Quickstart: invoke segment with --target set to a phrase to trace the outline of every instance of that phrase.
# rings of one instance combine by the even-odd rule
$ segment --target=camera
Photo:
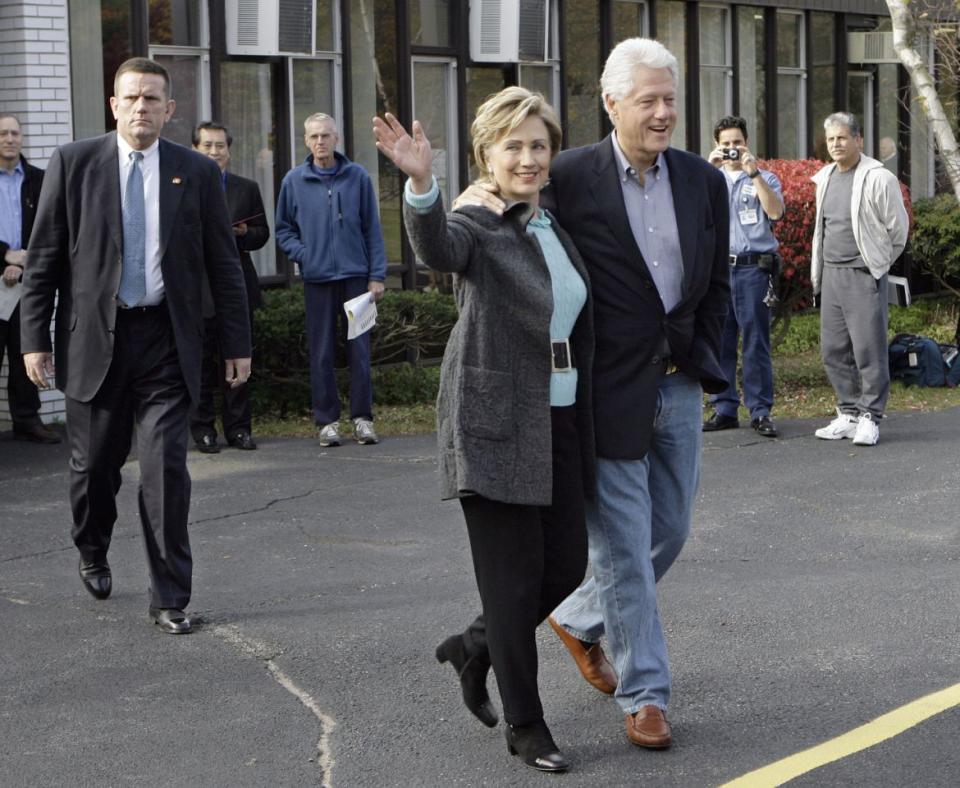
[[[722,152],[722,159],[725,160],[737,161],[740,157],[740,151],[735,148],[724,148]]]

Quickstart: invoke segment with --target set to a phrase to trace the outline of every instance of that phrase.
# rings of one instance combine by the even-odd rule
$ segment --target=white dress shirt
[[[144,157],[140,163],[144,186],[145,212],[145,277],[146,293],[139,306],[157,305],[164,300],[164,285],[161,271],[159,185],[160,180],[159,159],[159,139],[148,148],[142,151]],[[118,133],[117,138],[121,196],[121,206],[125,195],[129,168],[133,163],[129,156],[133,149]]]

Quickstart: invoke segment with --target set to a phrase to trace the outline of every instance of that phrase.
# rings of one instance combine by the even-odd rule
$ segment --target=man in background
[[[43,179],[43,171],[29,164],[22,154],[22,130],[17,116],[0,112],[0,262],[2,295],[16,299],[16,290],[23,276],[26,254]],[[10,314],[0,320],[0,367],[6,351],[8,365],[8,404],[15,439],[50,444],[60,443],[61,439],[57,432],[44,425],[39,417],[40,403],[38,389],[28,380],[21,352],[20,329],[20,307],[18,302]]]
[[[706,432],[739,427],[738,411],[740,403],[737,385],[738,344],[742,343],[743,401],[750,414],[752,428],[765,437],[775,438],[778,433],[770,415],[773,404],[774,389],[770,339],[770,308],[776,301],[775,286],[780,266],[777,241],[770,224],[782,216],[784,208],[780,181],[773,173],[759,168],[756,158],[747,146],[746,121],[741,117],[730,116],[720,119],[714,129],[715,148],[707,159],[725,174],[730,200],[730,235],[729,264],[731,299],[725,323],[720,359],[728,384],[725,390],[709,398],[716,411],[702,426]]]
[[[363,168],[335,150],[339,135],[333,117],[317,112],[306,119],[304,140],[309,153],[304,163],[289,172],[283,179],[277,206],[276,229],[278,243],[289,258],[298,265],[304,286],[313,412],[321,447],[341,445],[339,425],[341,406],[334,371],[338,322],[344,321],[343,303],[369,291],[376,301],[382,297],[386,272],[386,256],[379,220],[377,199],[370,177]],[[350,409],[354,439],[365,445],[379,442],[372,421],[372,390],[370,372],[370,332],[346,341],[351,372]]]
[[[878,421],[883,418],[890,387],[887,338],[888,318],[888,271],[905,247],[910,225],[898,179],[882,163],[862,153],[863,141],[859,122],[851,113],[837,112],[824,119],[827,149],[833,163],[826,165],[812,178],[816,186],[816,215],[812,248],[811,278],[814,294],[819,295],[821,357],[837,398],[837,417],[827,426],[815,431],[816,437],[826,440],[851,439],[855,445],[875,445],[879,439]]]
[[[215,160],[219,168],[237,248],[239,253],[246,287],[249,321],[252,333],[253,311],[262,305],[258,276],[249,252],[262,248],[268,241],[270,232],[259,188],[255,181],[228,172],[233,137],[224,125],[206,121],[195,128],[192,135],[193,149]],[[228,444],[242,450],[253,450],[257,448],[252,436],[252,423],[249,386],[231,387],[221,374],[223,355],[216,329],[212,295],[204,288],[204,349],[199,402],[191,417],[191,433],[197,448],[204,453],[220,452],[216,429],[215,391],[222,392],[222,422],[223,434]]]

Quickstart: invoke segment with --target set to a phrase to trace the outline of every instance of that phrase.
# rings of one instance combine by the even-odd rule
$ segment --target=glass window
[[[849,71],[848,76],[848,89],[846,110],[852,113],[860,123],[862,131],[863,143],[863,152],[870,157],[874,156],[873,143],[874,136],[873,131],[874,86],[873,73],[865,71]]]
[[[644,37],[648,35],[649,28],[647,0],[614,0],[611,11],[613,39],[614,44],[631,37]]]
[[[130,37],[130,3],[126,0],[102,0],[99,4],[101,8],[104,96],[114,96],[114,75],[121,64],[132,56],[132,45]],[[115,121],[108,103],[104,102],[103,108],[105,120],[105,129],[115,129]]]
[[[777,11],[777,122],[778,144],[777,157],[787,159],[798,159],[806,156],[805,73],[804,18],[802,12]]]
[[[338,51],[336,32],[336,9],[334,0],[316,0],[316,22],[315,51]]]
[[[409,13],[411,44],[416,45],[446,47],[450,45],[449,24],[449,0],[409,0]]]
[[[835,42],[836,23],[834,15],[827,13],[810,13],[812,48],[811,76],[813,80],[812,89],[812,100],[810,124],[811,136],[814,142],[813,155],[825,161],[829,160],[825,144],[825,135],[823,127],[823,120],[834,111],[837,71],[836,67]]]
[[[556,91],[556,86],[558,75],[556,68],[551,65],[542,65],[520,64],[519,69],[519,84],[532,91],[540,92],[555,109],[558,105]]]
[[[673,144],[679,148],[687,148],[685,107],[686,53],[686,3],[678,0],[656,0],[656,17],[657,37],[671,52],[678,59],[679,69],[679,78],[677,87],[676,104],[678,115],[676,126],[672,138]]]
[[[455,126],[455,74],[453,60],[413,59],[413,116],[419,120],[431,145],[433,157],[432,170],[443,196],[445,204],[449,206],[452,197],[459,193],[458,176],[457,132]]]
[[[399,115],[397,98],[396,7],[394,0],[353,0],[351,4],[350,31],[352,66],[350,76],[351,113],[353,133],[353,159],[367,170],[379,195],[380,203],[380,216],[388,261],[395,264],[401,262],[401,182],[398,170],[386,157],[379,156],[370,129],[370,119],[387,111]]]
[[[898,65],[889,63],[877,65],[877,94],[878,124],[876,157],[893,173],[897,176],[899,155],[898,142],[899,116],[900,105],[898,87]]]
[[[172,97],[176,102],[176,110],[173,116],[164,126],[162,136],[178,143],[189,147],[191,143],[192,131],[198,123],[209,116],[208,104],[204,99],[205,70],[201,55],[182,54],[152,53],[152,57],[167,69],[170,75],[172,86]]]
[[[74,139],[84,139],[102,134],[106,130],[104,110],[106,99],[104,92],[104,58],[103,35],[100,4],[98,0],[83,0],[69,4],[69,13],[71,100]]]
[[[293,96],[291,140],[292,166],[298,165],[306,156],[303,139],[305,119],[316,112],[323,112],[335,118],[339,126],[341,121],[335,101],[334,64],[332,59],[296,59],[291,59],[291,81]],[[337,147],[343,148],[343,139]]]
[[[739,98],[739,114],[746,120],[748,141],[751,151],[761,158],[768,156],[766,142],[767,132],[765,34],[763,9],[758,7],[739,7],[736,9],[738,30],[739,68],[738,76]]]
[[[725,7],[709,6],[700,6],[700,140],[701,154],[705,156],[714,148],[713,127],[720,118],[732,112],[732,92],[731,41],[729,29],[729,9]]]
[[[602,100],[599,86],[601,54],[600,49],[600,21],[597,3],[593,0],[569,0],[564,5],[564,84],[567,118],[566,136],[568,148],[597,142],[601,131]]]
[[[504,68],[496,67],[469,67],[466,71],[466,113],[468,128],[475,118],[477,109],[487,98],[498,92],[507,86],[507,75]],[[478,175],[471,149],[469,157],[469,177],[472,182]]]
[[[149,43],[153,45],[188,46],[206,46],[203,24],[205,4],[202,0],[148,0]]]
[[[277,137],[276,114],[273,98],[273,67],[267,63],[245,62],[223,62],[221,66],[222,122],[231,130],[232,140],[230,170],[257,182],[265,205],[272,238],[275,238],[274,225],[274,211],[269,208],[275,205],[274,164]],[[275,243],[269,243],[251,254],[255,266],[261,277],[278,274]]]

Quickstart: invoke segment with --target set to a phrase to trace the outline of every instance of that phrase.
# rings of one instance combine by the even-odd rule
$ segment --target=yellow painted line
[[[751,772],[725,784],[719,788],[771,788],[782,785],[799,776],[825,765],[866,749],[902,733],[929,718],[960,705],[960,683],[931,694],[900,707],[840,736]]]

